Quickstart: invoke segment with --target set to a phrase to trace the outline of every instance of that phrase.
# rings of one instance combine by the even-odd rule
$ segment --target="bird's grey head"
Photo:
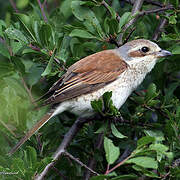
[[[128,63],[134,62],[135,61],[139,62],[142,60],[148,59],[149,61],[152,60],[152,61],[158,59],[158,58],[167,56],[172,55],[169,51],[163,50],[155,43],[151,41],[143,39],[136,39],[138,40],[134,40],[127,43],[117,49],[117,53]]]

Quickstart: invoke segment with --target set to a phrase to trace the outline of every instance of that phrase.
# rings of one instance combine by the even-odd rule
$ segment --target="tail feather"
[[[47,113],[44,117],[33,126],[21,140],[12,148],[8,154],[11,155],[18,150],[21,146],[22,145],[37,131],[53,116],[53,113]]]

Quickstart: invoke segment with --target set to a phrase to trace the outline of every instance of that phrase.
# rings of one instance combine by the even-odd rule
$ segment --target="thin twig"
[[[47,1],[48,0],[44,0],[42,7],[43,6],[44,7],[46,5]]]
[[[28,87],[23,77],[21,75],[21,80],[23,84],[23,85],[27,92],[30,98],[32,105],[33,103],[36,107],[38,105],[36,104],[31,92],[31,91]]]
[[[124,41],[123,44],[127,43],[131,36],[133,32],[134,32],[136,28],[134,28],[136,27],[132,28],[127,36]]]
[[[69,157],[69,158],[73,160],[83,167],[87,169],[89,171],[98,176],[99,174],[87,166],[78,159],[74,157],[69,153],[66,151],[62,154],[64,154]]]
[[[167,7],[153,9],[152,10],[142,11],[137,15],[140,16],[147,15],[150,14],[160,12],[172,9],[174,9],[174,7],[172,6],[165,6]]]
[[[162,116],[168,119],[169,119],[168,115],[164,113],[161,109],[162,108],[154,107],[153,108],[153,109],[147,106],[148,105],[144,105],[142,106],[148,110],[154,111],[155,110],[159,112]],[[140,94],[135,91],[133,92],[138,96],[142,96]],[[137,105],[138,103],[131,98],[130,100],[136,103]]]
[[[162,18],[160,21],[160,22],[155,31],[152,37],[152,40],[157,41],[165,26],[167,22],[167,19],[166,18]],[[167,15],[167,17],[171,15],[167,14],[166,17]]]
[[[29,47],[33,50],[40,52],[42,50],[40,48],[31,44],[29,44]],[[60,61],[58,61],[60,60],[54,57],[54,61],[59,65],[61,65]],[[51,53],[50,56],[52,55]],[[63,68],[64,70],[64,67]]]
[[[39,175],[34,179],[39,180],[43,180],[46,175],[52,167],[53,166],[55,165],[58,160],[65,151],[67,147],[70,143],[72,140],[80,130],[83,126],[86,123],[91,121],[96,117],[91,117],[87,118],[78,118],[69,130],[65,135],[64,138],[61,143],[57,150],[54,154],[53,157],[53,161],[47,165],[40,175]]]
[[[38,47],[34,46],[31,44],[30,43],[29,47],[34,50],[39,52],[40,51],[42,50]]]
[[[53,166],[52,165],[52,169],[64,180],[68,180],[68,178],[61,173],[58,169]]]
[[[47,24],[48,20],[46,16],[43,5],[41,4],[40,0],[37,0],[38,3],[41,10],[42,15],[45,22],[46,22]]]
[[[165,6],[161,3],[157,1],[148,0],[144,0],[146,3],[151,4],[157,6],[162,7]]]
[[[100,3],[107,9],[107,11],[111,14],[108,7],[109,5],[104,1],[106,0],[104,0]],[[118,21],[120,21],[120,17],[116,12],[116,17]]]
[[[17,137],[15,133],[9,128],[7,124],[3,122],[3,119],[2,121],[0,117],[0,122],[11,134],[15,137]]]
[[[116,162],[116,163],[120,163],[121,162],[125,159],[132,153],[132,150],[129,145],[124,151],[122,155],[120,157]]]
[[[122,31],[124,32],[120,33],[118,40],[118,43],[120,47],[123,43],[123,37],[124,33],[128,28],[130,26],[135,23],[135,22],[137,19],[137,17],[135,17],[131,19],[124,27]],[[136,16],[134,15],[138,13],[136,12],[139,12],[142,6],[144,0],[136,0],[133,5],[132,11],[131,12],[131,16]]]
[[[164,4],[161,3],[156,1],[148,0],[144,0],[145,3],[149,4],[160,7],[164,7]],[[125,0],[126,2],[132,5],[133,3],[133,1],[131,0]]]
[[[105,175],[106,175],[113,171],[120,166],[125,163],[128,159],[132,157],[132,155],[129,156],[115,166],[111,169],[107,171],[106,171]]]
[[[97,138],[97,140],[95,144],[94,145],[94,149],[96,149],[100,150],[102,146],[104,137],[104,133],[100,133]],[[91,158],[90,159],[88,163],[88,167],[92,169],[95,169],[96,164],[96,160],[94,156]],[[91,173],[89,170],[86,170],[84,174],[84,178],[82,179],[86,180],[89,180],[90,179]]]
[[[17,10],[16,3],[15,4],[14,0],[9,0],[11,5],[17,14],[18,12],[19,14],[18,8]]]

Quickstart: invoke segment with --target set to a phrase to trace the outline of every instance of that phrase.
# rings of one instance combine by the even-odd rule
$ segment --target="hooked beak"
[[[160,57],[172,56],[172,53],[166,50],[159,50],[161,51],[157,52],[157,57],[161,58]]]

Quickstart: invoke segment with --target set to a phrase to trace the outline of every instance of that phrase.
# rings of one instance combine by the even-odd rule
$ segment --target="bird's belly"
[[[131,90],[132,88],[125,82],[120,82],[116,81],[92,93],[84,95],[82,95],[79,97],[72,99],[61,104],[61,105],[65,104],[64,105],[68,104],[69,107],[68,110],[80,116],[89,116],[93,114],[94,114],[94,112],[91,106],[91,101],[99,99],[105,92],[112,91],[112,99],[115,106],[119,109],[126,100],[132,91]]]

